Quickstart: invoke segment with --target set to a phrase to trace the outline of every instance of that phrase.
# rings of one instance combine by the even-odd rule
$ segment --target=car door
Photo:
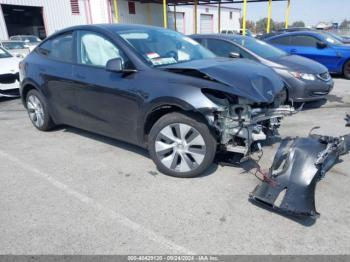
[[[325,46],[320,46],[319,43],[323,42],[322,39],[317,38],[316,36],[303,34],[297,34],[291,36],[291,48],[290,53],[300,55],[309,58],[322,64],[327,67],[332,72],[339,59],[336,51],[328,44]]]
[[[271,39],[266,41],[278,48],[283,50],[288,53],[291,53],[291,51],[293,48],[291,45],[291,40],[290,36],[279,36]]]
[[[134,143],[137,139],[137,122],[139,107],[143,100],[140,94],[141,85],[144,84],[139,73],[135,73],[111,72],[106,70],[107,61],[114,58],[122,58],[125,68],[129,68],[133,67],[130,61],[118,46],[110,39],[105,36],[95,32],[82,30],[77,32],[77,56],[78,62],[73,68],[73,72],[77,93],[77,98],[81,120],[81,128],[89,130],[126,141]]]
[[[49,104],[51,113],[57,122],[67,124],[74,125],[79,124],[80,117],[77,111],[77,106],[73,82],[72,65],[75,59],[75,55],[73,50],[74,42],[74,32],[68,32],[56,36],[47,40],[37,48],[36,56],[32,59],[31,64],[35,65],[35,69],[41,80],[44,88],[42,89],[46,96]]]

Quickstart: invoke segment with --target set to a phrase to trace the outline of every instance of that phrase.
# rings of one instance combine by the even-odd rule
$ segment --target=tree
[[[296,21],[292,23],[291,27],[305,27],[305,23],[302,21]]]
[[[344,19],[341,23],[339,27],[341,29],[349,29],[350,27],[350,20]]]
[[[255,22],[251,20],[246,20],[246,29],[251,30],[249,31],[255,32],[256,28]],[[243,18],[240,18],[240,28],[243,28]]]

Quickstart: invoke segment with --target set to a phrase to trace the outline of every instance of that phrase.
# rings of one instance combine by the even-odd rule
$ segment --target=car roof
[[[286,36],[301,35],[299,34],[310,35],[323,35],[319,32],[318,32],[311,30],[303,30],[305,31],[301,31],[285,32],[283,33],[270,36],[269,36],[265,38],[263,38],[267,40],[272,39]]]
[[[0,42],[4,43],[5,41],[5,43],[8,42],[17,42],[15,43],[21,42],[26,43],[24,41],[20,40],[0,40]]]
[[[111,32],[115,32],[127,30],[147,29],[163,29],[163,27],[152,26],[148,25],[132,24],[94,24],[92,25],[80,25],[66,28],[55,33],[55,34],[60,33],[67,32],[65,31],[80,30],[98,29],[102,29],[107,30]]]
[[[256,39],[254,38],[249,36],[245,36],[238,34],[192,34],[194,35],[190,35],[190,37],[197,38],[208,38],[224,40],[232,41],[246,39]]]

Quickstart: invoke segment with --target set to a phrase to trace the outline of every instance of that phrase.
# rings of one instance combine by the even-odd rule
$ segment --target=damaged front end
[[[269,137],[278,135],[278,128],[283,117],[292,115],[297,112],[293,107],[286,105],[281,105],[280,101],[278,101],[278,95],[274,102],[269,104],[255,104],[243,98],[236,98],[233,102],[232,98],[224,96],[220,97],[216,94],[210,93],[209,92],[205,95],[211,99],[215,104],[220,105],[220,110],[207,115],[208,120],[215,128],[218,133],[219,144],[220,144],[222,150],[242,154],[243,158],[241,159],[245,159],[255,150],[261,150],[260,141],[266,140]]]
[[[316,211],[315,204],[315,190],[317,182],[324,177],[325,173],[336,163],[340,155],[348,153],[350,146],[350,135],[335,137],[316,135],[310,135],[309,137],[283,140],[276,154],[271,168],[268,174],[264,175],[261,184],[256,187],[250,195],[250,199],[255,202],[289,215],[300,217],[304,216],[316,218],[320,214]]]

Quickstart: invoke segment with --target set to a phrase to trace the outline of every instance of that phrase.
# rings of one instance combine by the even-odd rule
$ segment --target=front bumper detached
[[[350,147],[350,135],[339,137],[332,137],[316,135],[310,135],[309,137],[283,140],[276,154],[271,168],[268,174],[264,176],[260,185],[257,186],[250,195],[250,200],[286,214],[298,217],[310,217],[317,218],[320,214],[316,211],[315,204],[315,190],[317,182],[324,177],[325,173],[335,164],[339,156],[348,152]]]

